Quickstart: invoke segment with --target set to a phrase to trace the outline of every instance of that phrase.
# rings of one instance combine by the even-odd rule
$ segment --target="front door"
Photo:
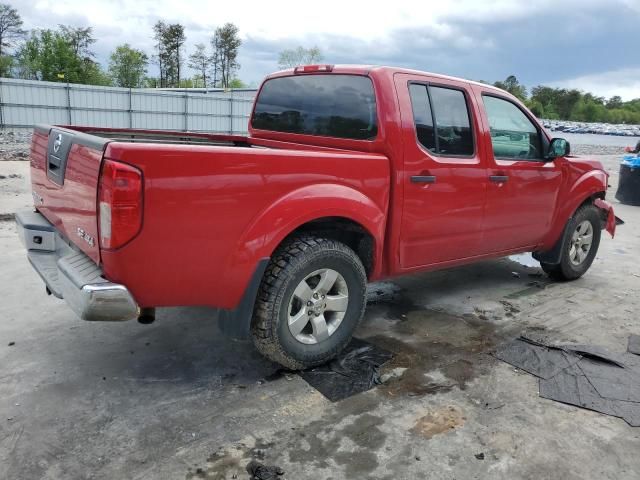
[[[485,215],[485,243],[490,252],[496,252],[533,247],[539,244],[550,228],[562,179],[561,169],[554,161],[544,161],[546,140],[540,126],[536,123],[514,102],[493,92],[479,91],[479,100],[484,106],[485,117],[484,122],[489,128],[484,135],[490,135],[490,142],[485,142],[492,147],[487,153],[488,181]]]
[[[427,76],[396,74],[395,79],[402,116],[402,130],[404,149],[403,195],[404,201],[402,213],[400,247],[400,264],[404,269],[435,264],[477,256],[483,252],[482,232],[486,183],[486,168],[481,159],[477,139],[477,121],[468,84],[464,82],[438,80]]]

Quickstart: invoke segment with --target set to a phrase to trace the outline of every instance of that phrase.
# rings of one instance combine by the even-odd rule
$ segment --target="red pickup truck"
[[[419,271],[433,270],[521,252],[533,252],[546,273],[558,280],[573,280],[584,274],[596,256],[602,228],[614,234],[615,218],[611,206],[604,201],[608,178],[600,162],[570,157],[569,143],[561,138],[552,139],[522,103],[504,91],[483,84],[423,72],[384,67],[315,65],[279,72],[266,78],[256,98],[247,136],[67,126],[36,126],[33,136],[30,160],[35,211],[20,212],[16,219],[31,262],[44,281],[48,292],[64,299],[81,318],[88,320],[151,320],[155,307],[201,305],[219,307],[223,329],[233,334],[251,333],[256,347],[266,356],[293,370],[326,362],[344,347],[364,314],[366,282]]]

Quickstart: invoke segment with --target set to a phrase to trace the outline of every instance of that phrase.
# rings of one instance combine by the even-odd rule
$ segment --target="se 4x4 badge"
[[[94,237],[89,234],[83,229],[79,226],[77,229],[77,235],[85,241],[92,247],[95,245]]]

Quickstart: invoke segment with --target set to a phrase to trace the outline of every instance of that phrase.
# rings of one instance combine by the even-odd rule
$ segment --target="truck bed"
[[[386,212],[389,199],[389,160],[385,155],[230,135],[103,128],[38,126],[34,132],[31,155],[33,192],[36,209],[70,242],[101,267],[107,280],[129,285],[140,306],[207,305],[228,308],[236,305],[255,268],[255,256],[276,240],[281,233],[303,223],[306,217],[319,212],[292,210],[269,217],[283,199],[317,197],[318,208],[325,215],[337,215],[340,211],[331,205],[339,195],[359,195],[376,205],[376,214],[370,214],[378,229],[384,228],[384,217],[378,212]],[[98,193],[102,164],[107,160],[130,166],[141,172],[143,186],[142,219],[140,231],[130,242],[116,249],[102,248],[100,244]],[[62,145],[54,152],[56,140],[61,139]],[[367,214],[364,203],[361,215]]]

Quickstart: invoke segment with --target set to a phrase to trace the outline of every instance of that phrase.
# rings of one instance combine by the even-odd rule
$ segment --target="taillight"
[[[114,249],[122,246],[135,237],[140,230],[142,222],[142,172],[138,169],[129,165],[110,160],[103,160],[98,190],[99,214],[99,232],[101,249]]]

